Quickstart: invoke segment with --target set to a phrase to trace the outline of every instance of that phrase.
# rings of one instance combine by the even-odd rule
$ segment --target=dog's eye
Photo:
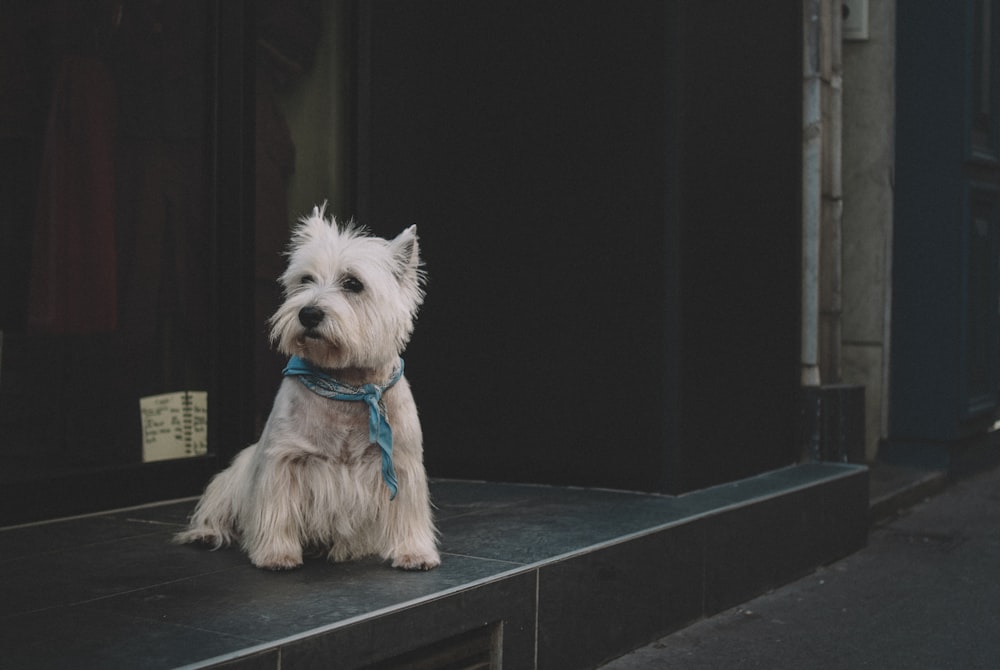
[[[299,281],[300,285],[313,284],[315,283],[315,276],[308,274],[301,276]]]
[[[350,293],[360,293],[364,288],[363,282],[351,275],[348,275],[342,280],[341,285],[344,290]]]

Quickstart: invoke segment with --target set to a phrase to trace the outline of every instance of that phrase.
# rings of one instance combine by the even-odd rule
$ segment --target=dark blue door
[[[1000,74],[1000,7],[989,0],[968,0],[963,3],[901,3],[897,9],[897,162],[893,262],[890,439],[883,453],[889,460],[940,466],[947,465],[989,443],[988,436],[997,416],[1000,382],[1000,104],[998,81]]]

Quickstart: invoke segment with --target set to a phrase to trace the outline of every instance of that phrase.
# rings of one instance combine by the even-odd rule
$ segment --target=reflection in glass
[[[164,416],[167,431],[185,441],[205,419],[191,392],[204,393],[208,384],[211,67],[207,4],[199,1],[143,2],[55,0],[5,3],[0,39],[4,65],[0,70],[0,159],[5,167],[0,194],[0,322],[4,342],[0,355],[0,477],[18,480],[63,471],[144,461],[141,399],[175,393],[190,406]]]

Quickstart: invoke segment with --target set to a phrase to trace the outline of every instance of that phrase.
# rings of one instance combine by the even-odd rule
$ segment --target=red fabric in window
[[[35,226],[30,287],[29,328],[37,332],[64,333],[112,332],[117,325],[117,305],[115,227],[114,138],[116,119],[116,101],[114,84],[104,64],[95,57],[69,56],[61,63],[50,110],[43,153]]]

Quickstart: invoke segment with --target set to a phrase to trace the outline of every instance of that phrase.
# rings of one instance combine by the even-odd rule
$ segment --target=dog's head
[[[314,208],[311,216],[303,218],[292,234],[288,266],[280,281],[284,288],[284,302],[271,319],[271,339],[282,353],[301,357],[323,368],[381,368],[394,363],[409,341],[417,311],[423,300],[423,279],[415,224],[390,241],[369,235],[364,229],[354,225],[340,226],[331,218],[326,220],[323,208]]]

